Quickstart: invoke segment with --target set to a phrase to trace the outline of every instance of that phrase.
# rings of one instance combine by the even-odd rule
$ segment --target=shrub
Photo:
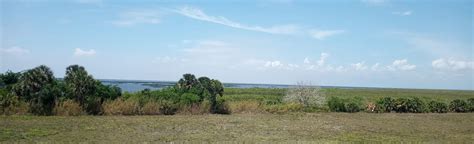
[[[146,103],[145,103],[141,110],[141,114],[148,115],[156,115],[161,114],[160,109],[160,104],[154,101],[150,101]]]
[[[337,97],[332,97],[328,100],[328,104],[330,111],[337,112],[345,112],[346,110],[346,108],[343,100]]]
[[[72,100],[66,100],[62,102],[58,102],[53,110],[55,115],[66,116],[75,116],[83,114],[82,107],[76,102]]]
[[[447,104],[440,102],[434,101],[432,101],[428,103],[428,108],[430,112],[442,113],[446,113],[448,110]]]
[[[394,111],[398,112],[399,113],[407,113],[405,112],[419,113],[424,112],[425,106],[424,107],[424,102],[420,100],[421,99],[415,97],[415,98],[410,99],[408,98],[399,98],[394,101],[395,106]]]
[[[28,111],[28,105],[24,102],[19,99],[20,98],[12,94],[8,94],[4,93],[6,94],[0,94],[0,114],[4,115],[8,115],[17,114],[17,115],[26,114]]]
[[[191,93],[185,93],[181,95],[180,98],[180,104],[185,105],[191,105],[199,102],[200,98],[198,95]]]
[[[306,84],[302,82],[298,82],[296,87],[290,88],[285,96],[284,96],[283,100],[288,103],[297,103],[301,104],[305,107],[314,106],[319,106],[323,105],[326,101],[326,100],[321,91],[321,88],[316,86],[312,86],[311,84]]]
[[[408,112],[419,113],[425,112],[425,106],[424,102],[419,99],[420,98],[414,97],[416,98],[409,99],[408,104]]]
[[[390,112],[394,110],[395,110],[396,105],[395,104],[395,100],[390,97],[385,97],[383,98],[378,100],[375,105],[375,111],[378,112]]]
[[[160,103],[160,107],[159,109],[161,114],[168,115],[174,115],[177,111],[178,110],[177,105],[170,101],[161,101]]]
[[[109,115],[135,115],[140,114],[140,108],[138,102],[131,100],[124,100],[120,98],[115,100],[106,102],[102,105],[104,114]]]
[[[359,112],[361,108],[360,107],[357,103],[353,102],[350,102],[346,104],[345,107],[346,112],[350,112],[351,113],[355,112]]]
[[[269,105],[268,105],[264,107],[265,111],[272,113],[283,113],[292,112],[296,112],[304,110],[304,106],[302,104],[296,103],[283,103],[285,104]]]
[[[467,112],[468,108],[468,104],[464,101],[459,99],[458,99],[451,101],[451,103],[449,105],[449,107],[450,111],[457,112]]]
[[[213,109],[212,111],[212,100],[211,103],[211,113],[220,114],[230,114],[231,112],[229,108],[229,107],[228,103],[221,99],[217,100],[215,107],[214,111]]]
[[[102,102],[103,104],[102,100],[104,99],[97,97],[91,96],[87,96],[89,97],[86,97],[85,104],[83,107],[83,108],[86,112],[87,113],[93,115],[97,115],[102,114],[103,111]]]
[[[474,98],[469,98],[467,101],[467,102],[469,106],[469,110],[470,112],[474,112]]]
[[[260,104],[256,101],[237,101],[239,102],[235,102],[229,103],[230,111],[233,113],[260,113],[262,109],[261,110]]]
[[[202,114],[209,113],[210,105],[211,104],[207,101],[204,101],[200,103],[197,103],[190,105],[181,106],[178,111],[177,113],[182,114],[189,114],[193,115],[198,114]]]

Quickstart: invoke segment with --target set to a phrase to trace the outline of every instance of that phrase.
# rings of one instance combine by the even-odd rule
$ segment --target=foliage
[[[395,108],[395,100],[390,97],[384,97],[384,98],[377,100],[375,110],[377,112],[390,112],[394,110]]]
[[[124,100],[119,98],[115,100],[106,102],[102,105],[104,114],[107,115],[136,115],[140,114],[140,108],[139,103],[133,100]]]
[[[227,102],[224,101],[226,100],[218,99],[216,103],[214,108],[213,109],[212,105],[213,107],[212,102],[211,100],[211,113],[218,114],[230,114],[231,112],[229,106]]]
[[[76,100],[77,101],[78,101],[81,106],[83,106],[85,102],[86,96],[93,94],[95,90],[95,81],[91,75],[89,75],[83,66],[75,65],[71,65],[66,68],[66,74],[63,80],[67,83],[66,84],[71,91]]]
[[[469,108],[468,107],[468,103],[467,105],[466,101],[458,99],[451,101],[451,103],[449,105],[449,110],[453,112],[467,112]]]
[[[239,102],[235,102],[229,103],[229,107],[231,112],[234,113],[261,113],[262,111],[261,104],[256,101],[237,101]]]
[[[448,111],[448,107],[447,104],[440,102],[434,101],[432,101],[428,103],[428,108],[430,112],[439,113],[445,113]]]
[[[28,112],[28,108],[27,104],[19,99],[20,98],[10,93],[7,93],[5,89],[0,89],[0,114],[5,115],[20,114],[24,114]]]
[[[5,87],[7,88],[5,89],[11,90],[12,86],[18,82],[20,78],[21,74],[22,73],[15,73],[9,70],[10,71],[5,72],[4,74],[0,74],[0,88]]]
[[[49,115],[53,114],[53,109],[55,105],[56,100],[60,97],[62,96],[62,90],[56,85],[58,84],[49,84],[45,86],[38,92],[32,95],[33,99],[30,100],[29,103],[30,108],[29,109],[31,113],[38,115]]]
[[[33,95],[37,95],[37,93],[41,91],[46,85],[50,85],[56,82],[52,72],[49,67],[42,65],[39,66],[32,69],[28,70],[21,75],[18,84],[14,85],[14,90],[15,94],[19,96],[23,99],[27,101],[30,101],[38,98]]]
[[[298,82],[296,87],[290,88],[289,88],[287,93],[283,99],[286,102],[290,102],[299,103],[303,105],[304,107],[317,106],[322,106],[325,102],[325,98],[321,92],[321,88],[316,86],[312,86],[311,84],[306,84],[302,82]]]
[[[350,102],[346,104],[345,107],[346,112],[350,112],[351,113],[355,112],[359,112],[361,109],[360,105],[359,105],[355,102]]]
[[[180,96],[180,101],[179,99],[180,104],[185,105],[191,105],[199,102],[199,100],[200,100],[198,95],[191,93],[185,93]]]
[[[174,103],[170,101],[161,101],[160,103],[160,107],[159,109],[161,114],[168,115],[173,115],[177,112],[178,108],[178,106]]]
[[[474,112],[474,98],[469,98],[467,101],[467,102],[469,106],[469,110],[470,112]]]
[[[264,106],[265,111],[272,113],[276,113],[280,114],[290,112],[299,112],[303,110],[304,110],[304,106],[302,104],[296,103],[284,103],[282,104],[272,105],[268,105]]]
[[[328,106],[331,111],[336,112],[346,112],[346,107],[344,102],[341,98],[335,97],[330,97],[328,101]]]
[[[53,110],[55,115],[66,116],[76,116],[80,115],[84,113],[81,106],[76,102],[72,100],[64,100],[66,101],[58,102],[56,105]]]
[[[412,113],[419,113],[424,112],[425,106],[424,107],[424,102],[419,99],[420,98],[414,97],[416,98],[399,98],[395,100],[395,106],[394,111],[401,113],[411,112]]]
[[[157,102],[153,101],[148,101],[141,109],[141,114],[148,115],[156,115],[161,114],[160,111],[160,106]]]

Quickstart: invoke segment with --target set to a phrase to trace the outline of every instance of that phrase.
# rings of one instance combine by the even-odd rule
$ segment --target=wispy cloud
[[[161,22],[161,15],[159,11],[153,10],[137,10],[133,11],[130,11],[122,13],[119,15],[119,19],[114,21],[112,21],[112,24],[119,26],[129,26],[137,24],[157,24]]]
[[[299,27],[295,25],[279,25],[270,27],[254,26],[247,25],[227,19],[226,17],[220,16],[212,16],[207,14],[203,11],[200,9],[192,7],[187,6],[178,9],[174,11],[184,16],[198,20],[224,25],[230,27],[247,30],[275,34],[292,34],[296,33],[299,29]]]
[[[76,48],[74,54],[74,56],[79,56],[77,57],[84,56],[92,56],[96,55],[96,51],[94,49],[84,50],[80,48]]]
[[[449,70],[453,71],[462,70],[470,70],[474,69],[474,61],[470,61],[456,60],[453,58],[442,58],[432,61],[432,67],[436,69],[443,70]]]
[[[366,70],[368,68],[365,64],[365,61],[361,61],[363,62],[360,62],[352,64],[351,65],[355,70],[360,71]]]
[[[0,53],[15,55],[22,55],[30,53],[31,52],[27,49],[25,49],[21,47],[17,46],[12,46],[14,47],[6,48],[0,48]]]
[[[412,15],[413,12],[411,11],[395,11],[397,12],[392,12],[392,14],[402,16],[408,16]]]
[[[340,34],[344,33],[346,31],[342,30],[321,30],[311,29],[313,30],[309,30],[310,35],[314,38],[320,40],[324,40],[325,38]]]

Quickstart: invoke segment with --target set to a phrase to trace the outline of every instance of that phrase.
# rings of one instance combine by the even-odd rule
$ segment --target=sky
[[[473,15],[473,2],[469,0],[335,0],[286,0],[226,1],[178,1],[156,0],[135,1],[115,0],[1,0],[0,72],[27,70],[39,65],[47,65],[52,69],[56,77],[63,77],[67,66],[77,64],[84,66],[88,72],[99,79],[153,80],[176,81],[185,73],[192,73],[198,76],[207,76],[224,82],[245,83],[290,84],[305,82],[315,85],[333,86],[380,87],[407,88],[449,89],[465,89],[474,90]]]

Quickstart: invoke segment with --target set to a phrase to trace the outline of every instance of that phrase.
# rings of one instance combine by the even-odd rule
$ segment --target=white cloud
[[[400,60],[395,60],[392,64],[392,65],[387,66],[387,69],[390,70],[394,71],[397,70],[401,70],[406,71],[413,70],[417,67],[415,66],[417,65],[409,64],[407,59],[402,59]]]
[[[305,64],[310,64],[310,61],[308,57],[306,57],[303,62]]]
[[[280,67],[284,65],[279,61],[277,60],[275,61],[267,61],[264,66],[267,67]]]
[[[14,55],[22,55],[30,53],[30,51],[21,47],[17,46],[15,46],[8,48],[4,48],[0,49],[0,53],[2,53]]]
[[[317,61],[317,65],[319,66],[323,66],[325,64],[326,60],[329,56],[329,54],[327,53],[321,53],[320,59]]]
[[[401,11],[403,12],[398,11],[396,12],[392,12],[392,14],[397,15],[404,16],[408,16],[412,14],[412,11]]]
[[[447,59],[443,58],[442,58],[432,61],[432,67],[436,69],[445,70],[454,70],[452,71],[461,70],[465,70],[474,69],[474,61],[468,61],[456,60],[452,58]]]
[[[184,16],[198,20],[210,22],[227,26],[240,29],[262,32],[274,34],[293,34],[297,32],[299,28],[298,26],[292,25],[281,25],[269,27],[253,26],[251,26],[232,21],[226,18],[227,17],[217,16],[212,16],[208,15],[205,13],[200,9],[192,7],[183,7],[174,11]]]
[[[375,63],[371,68],[372,71],[376,71],[379,70],[380,63],[379,65],[379,63]]]
[[[137,24],[157,24],[161,22],[161,16],[159,12],[155,10],[139,10],[135,11],[130,11],[122,13],[118,16],[120,17],[119,20],[113,21],[112,24],[119,26],[129,26]]]
[[[93,49],[87,50],[83,50],[79,48],[76,48],[74,54],[74,56],[92,56],[96,55],[96,51]]]
[[[324,40],[325,38],[340,34],[344,33],[346,31],[342,30],[319,30],[313,29],[309,31],[310,35],[314,38],[320,40]]]
[[[366,66],[364,60],[363,62],[359,62],[354,64],[351,64],[351,65],[355,70],[360,71],[366,70],[368,67]]]

